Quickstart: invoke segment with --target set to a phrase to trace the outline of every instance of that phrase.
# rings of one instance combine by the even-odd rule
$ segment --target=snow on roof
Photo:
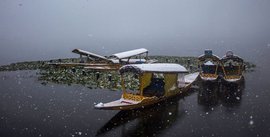
[[[139,48],[141,49],[137,49],[124,52],[113,54],[113,56],[119,59],[127,58],[141,54],[149,52],[148,51],[148,50],[144,48]]]
[[[215,58],[217,58],[215,59],[220,60],[220,57],[214,54],[210,55],[211,56],[207,55],[203,54],[204,55],[200,55],[199,58],[198,56],[199,60],[203,60],[207,58],[212,58],[210,57]]]
[[[165,72],[178,73],[183,73],[188,72],[186,68],[178,64],[168,63],[155,63],[153,64],[138,64],[126,65],[120,68],[120,73],[122,73],[126,71],[135,71],[139,73],[146,72],[163,72],[167,73]]]
[[[204,65],[213,66],[215,64],[211,61],[206,61],[208,62],[204,63]]]
[[[139,63],[137,64],[141,63],[145,63],[147,61],[144,59],[128,59],[130,60],[126,59],[122,59],[121,61],[123,62],[134,63]],[[121,62],[117,59],[109,59],[111,62],[115,63],[119,63]]]
[[[79,49],[75,49],[71,52],[78,54],[92,57],[96,58],[105,59],[103,60],[108,60],[106,57],[93,53],[83,50]]]
[[[234,52],[230,51],[226,51],[228,52],[222,57],[221,61],[226,61],[231,59],[232,60],[243,62],[243,59],[239,56],[232,53]],[[229,53],[231,54],[228,54]]]

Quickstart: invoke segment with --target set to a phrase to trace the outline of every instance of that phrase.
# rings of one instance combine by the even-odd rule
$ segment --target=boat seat
[[[158,78],[152,78],[151,82],[148,86],[143,89],[143,95],[149,97],[155,96],[159,97],[164,95],[165,91],[164,86],[165,86],[164,79]]]

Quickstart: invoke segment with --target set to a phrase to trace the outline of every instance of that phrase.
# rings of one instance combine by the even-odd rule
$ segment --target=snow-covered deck
[[[101,109],[104,108],[119,107],[127,106],[132,105],[134,105],[139,103],[141,102],[136,101],[128,100],[121,98],[121,99],[107,103],[102,103],[102,102],[97,104],[96,106],[95,104],[95,108]]]
[[[192,74],[185,75],[185,82],[187,83],[191,83],[195,81],[199,75],[199,72],[194,72],[196,73],[190,73]]]

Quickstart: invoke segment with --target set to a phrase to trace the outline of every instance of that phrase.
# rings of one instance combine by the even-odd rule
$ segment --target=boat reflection
[[[223,105],[228,107],[232,107],[235,106],[240,105],[242,98],[242,92],[244,91],[245,87],[245,83],[244,79],[239,82],[235,83],[227,83],[229,82],[222,83],[220,90],[220,99]]]
[[[226,107],[232,107],[240,105],[242,97],[242,93],[245,87],[245,81],[243,80],[242,82],[236,83],[220,82],[216,84],[215,82],[215,84],[208,82],[200,82],[200,87],[198,95],[198,104],[202,105],[208,108],[210,108],[221,104]]]
[[[209,82],[201,81],[199,86],[200,88],[199,87],[198,100],[198,104],[200,104],[206,106],[214,106],[218,105],[218,95],[219,85],[215,83]]]
[[[117,127],[120,127],[121,132],[121,136],[153,136],[168,128],[172,126],[174,122],[180,118],[184,118],[183,117],[185,114],[184,110],[179,110],[181,103],[179,103],[179,100],[184,97],[182,96],[183,97],[178,97],[159,104],[146,109],[134,110],[125,111],[121,111],[118,113],[101,128],[97,132],[96,136],[104,135],[106,133],[120,128]]]

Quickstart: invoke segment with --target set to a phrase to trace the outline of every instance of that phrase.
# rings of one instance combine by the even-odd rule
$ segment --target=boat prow
[[[125,100],[127,99],[122,98],[121,99],[114,101],[106,103],[99,103],[96,105],[95,106],[96,109],[105,109],[116,110],[120,110],[124,109],[129,108],[136,105],[140,103],[142,101]]]
[[[144,108],[144,106],[147,106],[156,102],[158,102],[159,99],[156,97],[151,97],[146,99],[145,99],[141,101],[135,101],[122,98],[118,100],[106,103],[100,103],[96,105],[95,104],[95,109],[113,110],[129,110],[141,108]]]

